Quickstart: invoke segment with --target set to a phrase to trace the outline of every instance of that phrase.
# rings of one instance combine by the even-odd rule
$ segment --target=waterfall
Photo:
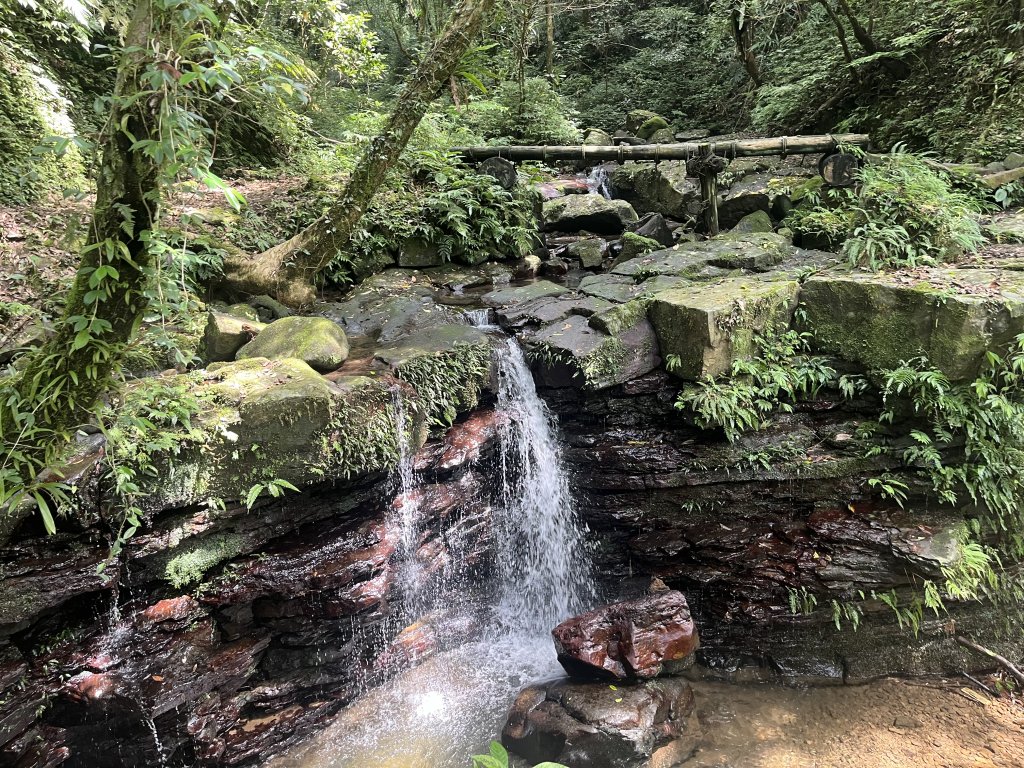
[[[487,752],[487,743],[499,734],[512,701],[524,684],[561,675],[549,632],[560,621],[595,600],[583,530],[577,522],[569,480],[558,443],[555,419],[537,392],[524,355],[515,339],[506,338],[490,323],[490,312],[467,313],[466,321],[494,333],[498,387],[497,408],[509,417],[500,430],[491,508],[494,532],[493,607],[482,615],[472,614],[482,624],[475,639],[432,657],[363,694],[315,739],[270,763],[275,768],[360,768],[367,765],[393,765],[405,768],[466,768],[473,753]],[[446,592],[425,594],[416,588],[416,548],[420,534],[416,504],[418,478],[413,469],[405,406],[396,390],[394,407],[401,459],[394,478],[398,496],[391,510],[402,530],[398,576],[409,621],[439,607],[456,608],[469,585],[463,583]]]
[[[606,168],[603,164],[592,168],[588,175],[587,182],[587,186],[589,191],[594,194],[599,194],[606,199],[612,199],[611,181]]]
[[[555,436],[553,416],[537,392],[523,352],[515,339],[507,339],[496,351],[499,383],[498,408],[509,416],[500,433],[502,500],[497,513],[498,603],[495,610],[498,622],[510,631],[546,633],[565,618],[583,609],[594,597],[583,531],[577,523],[569,481]]]

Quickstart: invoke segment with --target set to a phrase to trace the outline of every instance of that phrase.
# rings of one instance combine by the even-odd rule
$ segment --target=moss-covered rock
[[[377,350],[376,359],[387,365],[396,377],[408,382],[418,393],[426,415],[431,423],[444,426],[450,425],[459,413],[477,406],[481,392],[491,379],[491,350],[486,334],[476,328],[464,325],[443,325],[406,336],[394,344]]]
[[[516,305],[543,298],[561,296],[569,291],[564,287],[546,280],[538,280],[526,285],[505,287],[489,292],[482,297],[482,301],[489,306],[498,307]]]
[[[692,380],[723,375],[730,371],[735,360],[748,358],[755,353],[754,336],[767,330],[787,328],[797,304],[799,285],[796,281],[763,281],[747,278],[732,278],[717,282],[661,292],[654,295],[649,312],[664,357],[678,356],[678,365],[673,371],[682,378]]]
[[[201,356],[206,363],[233,360],[238,351],[266,327],[263,323],[239,315],[210,311],[204,332]],[[255,311],[247,305],[240,305],[250,309],[255,316]]]
[[[569,244],[565,251],[568,255],[578,260],[584,269],[594,269],[601,266],[608,252],[608,242],[601,238],[585,238]]]
[[[611,335],[591,325],[587,317],[575,315],[551,324],[537,332],[530,340],[532,357],[539,380],[545,385],[558,387],[575,386],[590,390],[599,390],[629,381],[653,370],[660,364],[657,343],[654,332],[643,313],[630,316],[636,321],[628,327],[617,325],[618,333]],[[627,319],[628,312],[623,312],[619,318],[620,323]]]
[[[583,141],[583,146],[612,146],[613,142],[612,137],[606,131],[596,128],[588,128],[585,133],[585,137]]]
[[[662,117],[653,111],[642,109],[634,109],[627,114],[624,127],[626,131],[636,136],[642,125],[653,119],[658,119],[667,124]]]
[[[731,231],[735,234],[758,233],[769,233],[773,231],[773,225],[770,216],[764,211],[758,210],[742,218]]]
[[[641,139],[648,140],[658,131],[665,130],[669,128],[668,122],[663,118],[657,115],[649,118],[642,123],[636,131],[636,135]]]
[[[784,236],[772,233],[729,233],[714,239],[693,243],[681,243],[668,249],[659,250],[620,264],[611,271],[615,274],[628,276],[640,280],[659,275],[685,277],[692,279],[708,279],[726,276],[730,271],[737,270],[764,272],[776,267],[795,254],[796,250]]]
[[[629,203],[623,200],[609,200],[598,194],[570,195],[547,201],[543,204],[542,215],[543,227],[548,231],[575,232],[583,230],[600,234],[619,234],[630,225],[638,221],[637,213]]]
[[[293,316],[277,320],[265,327],[257,336],[238,351],[237,359],[264,357],[272,359],[296,358],[304,361],[316,370],[325,371],[336,370],[348,358],[349,346],[345,333],[339,325],[325,318]]]
[[[699,187],[695,181],[687,177],[686,163],[682,161],[667,161],[658,164],[645,162],[628,162],[616,167],[611,176],[611,181],[615,196],[630,202],[638,213],[659,213],[680,221],[695,218],[701,212],[701,201]]]
[[[621,243],[622,247],[620,252],[613,263],[613,266],[620,264],[643,255],[657,250],[661,248],[661,244],[656,240],[631,232],[627,232],[623,234]]]
[[[1013,213],[996,217],[982,226],[982,233],[991,240],[997,243],[1024,244],[1024,212]]]
[[[1024,331],[1024,276],[1008,270],[971,269],[963,270],[939,268],[909,276],[899,274],[835,273],[816,276],[806,281],[800,298],[805,310],[800,327],[813,333],[815,348],[859,364],[869,371],[895,367],[904,361],[923,356],[953,380],[972,379],[978,372],[987,351],[1004,349],[1016,335]]]

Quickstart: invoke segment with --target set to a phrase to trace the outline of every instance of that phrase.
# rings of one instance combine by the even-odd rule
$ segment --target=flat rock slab
[[[490,307],[502,307],[512,305],[522,304],[539,299],[560,296],[569,292],[568,288],[546,280],[538,280],[525,285],[500,288],[483,295],[482,302]]]
[[[841,273],[820,275],[807,280],[800,294],[805,313],[799,327],[813,333],[813,345],[820,351],[833,354],[873,371],[897,367],[901,362],[924,356],[954,381],[976,377],[988,351],[1002,352],[1024,328],[1024,275],[1010,270],[933,268],[904,273]]]
[[[662,764],[657,759],[658,750],[667,748],[697,728],[690,716],[694,708],[694,695],[689,684],[678,678],[644,682],[636,685],[614,687],[601,683],[556,682],[526,688],[517,696],[502,734],[502,742],[510,750],[524,757],[532,764],[549,761],[577,768],[646,768]]]
[[[631,326],[612,336],[590,325],[590,318],[580,315],[571,316],[547,325],[530,338],[536,372],[539,382],[547,386],[560,387],[574,386],[591,390],[598,390],[626,382],[654,370],[660,363],[655,333],[645,316],[640,315]]]
[[[618,265],[612,270],[613,274],[633,277],[638,279],[651,276],[673,276],[691,279],[714,279],[738,270],[757,272],[767,272],[793,256],[797,251],[786,237],[773,233],[727,233],[711,240],[679,244],[671,248],[657,251],[635,258]]]
[[[408,335],[391,345],[376,350],[375,357],[394,369],[398,369],[421,357],[428,356],[435,356],[455,351],[460,346],[489,346],[487,335],[479,329],[465,325],[441,325]]]
[[[799,284],[795,281],[768,281],[741,277],[665,291],[654,295],[648,314],[657,334],[662,356],[675,355],[679,360],[673,372],[684,379],[695,380],[728,374],[736,360],[749,358],[756,351],[753,337],[771,328],[782,329],[788,327],[797,303]]]
[[[1024,211],[996,217],[982,226],[983,233],[992,240],[998,243],[1019,244],[1024,244]]]
[[[571,677],[583,679],[606,679],[623,680],[652,679],[664,673],[680,671],[692,662],[692,656],[699,646],[699,638],[684,594],[674,590],[665,590],[642,597],[605,606],[569,619],[558,625],[552,632],[559,661]]]
[[[546,324],[565,319],[570,315],[590,316],[613,306],[611,302],[600,298],[589,296],[576,296],[568,298],[542,298],[519,305],[513,304],[497,312],[498,321],[505,329],[520,329],[528,325]]]

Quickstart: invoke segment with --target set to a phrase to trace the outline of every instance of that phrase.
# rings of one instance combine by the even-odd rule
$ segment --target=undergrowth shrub
[[[843,251],[852,263],[874,270],[932,265],[951,260],[966,252],[974,252],[984,241],[978,220],[983,206],[978,199],[955,188],[948,174],[933,169],[921,158],[897,147],[887,155],[868,157],[858,173],[858,184],[854,190],[833,190],[827,197],[815,196],[807,201],[814,205],[796,210],[787,221],[797,232],[823,234],[835,240],[845,240]]]
[[[519,83],[512,81],[503,82],[494,89],[488,101],[470,103],[465,118],[469,126],[487,138],[497,142],[532,145],[558,145],[579,143],[580,133],[572,118],[572,114],[562,98],[545,78],[525,78],[521,90]]]
[[[736,360],[729,376],[722,379],[706,379],[682,390],[675,403],[675,408],[692,413],[698,426],[702,428],[721,428],[730,442],[735,441],[742,433],[761,429],[773,412],[792,412],[795,401],[814,398],[822,388],[836,382],[836,372],[823,357],[809,355],[810,334],[791,330],[783,333],[771,333],[755,338],[757,354],[749,360]],[[667,367],[672,370],[675,362],[670,360]]]

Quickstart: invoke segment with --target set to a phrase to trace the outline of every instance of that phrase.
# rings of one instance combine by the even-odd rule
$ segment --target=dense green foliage
[[[786,222],[797,232],[823,236],[836,243],[841,243],[851,262],[874,270],[936,264],[975,250],[984,242],[977,219],[982,207],[977,198],[955,189],[950,174],[931,169],[923,159],[897,147],[888,155],[867,157],[858,175],[859,184],[853,189],[830,189],[822,195],[812,193]]]

